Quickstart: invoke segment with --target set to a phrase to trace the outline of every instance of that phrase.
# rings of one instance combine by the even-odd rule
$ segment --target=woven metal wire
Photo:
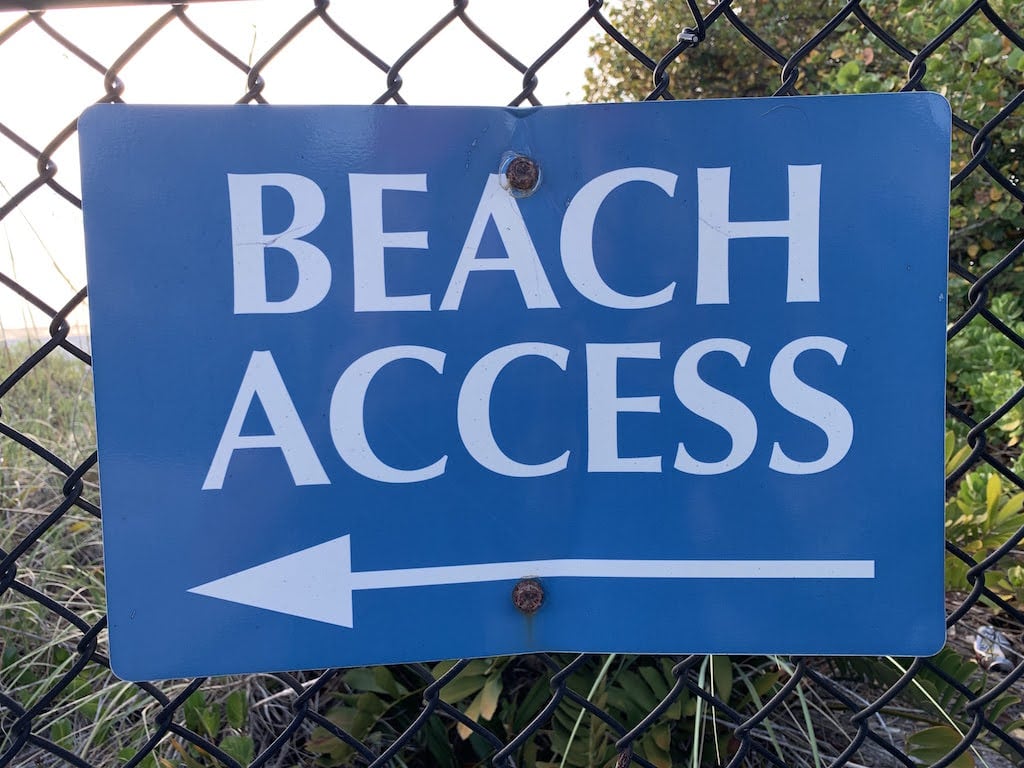
[[[953,231],[950,261],[951,291],[960,290],[960,302],[951,302],[949,339],[982,327],[999,337],[1004,358],[992,362],[994,373],[1017,379],[1016,392],[999,403],[975,402],[951,385],[948,414],[966,446],[947,469],[949,494],[989,467],[985,491],[1000,504],[1003,538],[981,550],[950,540],[948,555],[964,564],[967,589],[948,593],[949,647],[935,659],[673,658],[543,655],[380,669],[339,670],[138,684],[118,682],[109,672],[98,539],[99,511],[87,368],[89,343],[75,331],[88,291],[73,284],[57,303],[17,277],[18,253],[11,273],[0,272],[0,304],[30,306],[49,328],[20,341],[5,334],[0,350],[0,766],[559,765],[1010,766],[1024,764],[1024,610],[999,579],[1024,579],[1016,570],[1024,518],[1014,505],[1024,482],[1013,468],[1020,451],[1001,429],[1024,396],[1024,343],[1015,308],[993,303],[994,294],[1024,268],[1024,242],[1014,238],[986,261],[968,243],[970,231]],[[75,172],[58,171],[58,162],[75,151],[76,116],[89,103],[129,100],[131,63],[173,30],[208,55],[206,70],[233,84],[237,103],[265,103],[273,100],[275,61],[301,47],[304,34],[315,29],[361,68],[353,73],[310,69],[327,102],[339,77],[374,85],[374,103],[407,103],[404,75],[453,28],[479,39],[478,53],[514,71],[513,88],[488,94],[490,103],[537,104],[546,66],[571,41],[593,36],[595,45],[615,47],[650,74],[649,99],[690,96],[673,85],[693,80],[701,51],[727,35],[756,53],[775,85],[758,95],[814,93],[813,63],[852,28],[871,42],[871,56],[888,56],[901,70],[897,90],[928,89],[930,57],[969,48],[961,38],[967,34],[995,35],[1003,61],[1020,61],[1024,13],[1008,2],[1002,14],[986,1],[960,2],[954,20],[933,39],[912,43],[895,37],[871,1],[821,2],[821,20],[808,29],[807,19],[784,16],[783,3],[764,3],[751,19],[739,2],[687,2],[666,50],[646,50],[615,24],[618,17],[601,0],[579,0],[568,24],[534,58],[520,59],[518,42],[534,24],[528,17],[500,29],[482,29],[466,0],[437,5],[436,21],[397,55],[382,55],[359,40],[346,26],[346,5],[289,3],[294,23],[260,51],[231,50],[202,28],[199,7],[136,2],[131,10],[136,29],[117,57],[95,56],[76,40],[76,25],[88,14],[113,10],[42,10],[98,4],[77,2],[0,2],[0,81],[30,81],[41,64],[3,58],[5,47],[63,59],[92,90],[63,105],[44,81],[25,89],[32,97],[18,104],[0,95],[0,141],[16,151],[24,165],[0,171],[0,223],[14,221],[31,201],[45,199],[66,212],[81,209]],[[992,215],[1012,231],[1024,201],[1015,142],[1024,142],[1024,69],[1008,70],[1017,95],[991,107],[982,126],[954,114],[954,140],[970,148],[967,161],[952,169],[952,187],[985,181],[979,193],[1006,204]],[[50,412],[79,408],[77,439],[58,439],[10,405],[55,363],[81,371],[81,401],[56,393]],[[55,589],[46,550],[71,548],[58,563],[66,576],[68,568],[83,577],[76,590]],[[63,109],[64,121],[40,136],[20,127],[43,105]],[[880,492],[899,479],[892,465],[898,452],[878,458]],[[779,7],[770,33],[763,30],[765,8]],[[33,488],[22,487],[26,466],[41,480]],[[244,19],[246,0],[222,4]],[[475,61],[451,61],[451,75]]]

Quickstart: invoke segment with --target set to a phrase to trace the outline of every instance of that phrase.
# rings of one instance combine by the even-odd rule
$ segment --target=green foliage
[[[255,747],[251,737],[240,732],[246,721],[247,703],[245,692],[237,690],[228,695],[223,702],[209,701],[202,690],[197,690],[187,698],[183,707],[186,726],[218,746],[222,751],[242,765],[248,765],[254,757]],[[195,745],[172,740],[171,744],[178,753],[179,758],[187,768],[213,768],[222,764],[208,753]]]
[[[1024,383],[1024,351],[979,315],[950,340],[948,347],[949,363],[947,377],[952,401],[967,404],[978,419],[984,418],[1010,399]],[[989,303],[990,310],[1016,333],[1024,336],[1024,320],[1019,296],[1008,293],[1002,293],[993,297]],[[1024,427],[1024,405],[1018,404],[995,424],[1000,433],[997,437],[1007,447],[1014,447],[1019,443]]]
[[[553,696],[545,671],[529,657],[470,660],[440,691],[441,700],[459,709],[505,742],[521,732]],[[405,669],[377,667],[347,671],[327,717],[331,722],[376,750],[382,750],[420,714],[426,682],[404,678]],[[676,684],[672,661],[663,657],[622,656],[592,656],[576,667],[566,682],[568,687],[620,722],[634,724],[641,721],[665,699]],[[636,753],[658,766],[709,766],[726,763],[736,750],[731,724],[722,723],[718,712],[686,690],[633,746]],[[563,697],[550,720],[525,747],[521,763],[546,768],[595,768],[615,763],[617,732],[567,697]],[[723,700],[739,713],[754,714],[785,682],[793,671],[776,658],[706,656],[692,671],[693,681],[702,689]],[[415,737],[409,751],[423,754],[432,766],[486,766],[493,748],[463,724],[434,717]],[[315,729],[306,745],[320,766],[344,766],[352,763],[355,751],[325,728]],[[803,733],[804,743],[815,738],[808,718],[788,724]],[[431,674],[440,679],[453,669],[454,662],[443,662],[432,667]],[[786,755],[786,746],[767,725],[777,754]],[[555,657],[558,664],[569,665],[573,657]],[[804,701],[804,688],[799,686],[796,695]]]
[[[349,669],[343,677],[345,690],[334,695],[336,703],[325,715],[329,721],[372,748],[383,748],[414,719],[422,697],[423,685],[408,686],[408,682],[400,682],[389,667],[381,667]],[[321,726],[317,726],[313,731],[306,745],[307,750],[318,756],[317,764],[325,766],[348,766],[354,755],[354,749]],[[450,765],[450,758],[437,765]]]
[[[82,461],[95,447],[95,427],[92,397],[92,381],[90,368],[61,351],[49,354],[7,392],[1,402],[3,422],[69,462]],[[16,529],[26,516],[13,517],[14,512],[41,507],[60,495],[65,478],[42,459],[27,451],[12,440],[4,439],[0,441],[0,514],[7,530]],[[26,343],[5,345],[0,338],[0,381],[4,380],[35,348]],[[91,473],[85,478],[89,487],[95,489],[95,475]]]
[[[669,66],[667,73],[671,79],[671,92],[677,98],[699,98],[770,95],[779,85],[779,66],[749,43],[729,23],[716,23],[704,41],[690,49]],[[685,27],[694,25],[686,1],[624,0],[607,11],[608,19],[638,46],[656,61],[676,45],[676,36]],[[593,103],[642,100],[654,87],[651,72],[616,43],[598,37],[590,49],[595,65],[586,73],[585,98]],[[740,18],[776,47],[785,50],[792,48],[827,22],[829,15],[820,0],[753,0],[732,6],[741,9]]]
[[[966,689],[975,697],[982,694],[991,683],[987,675],[973,659],[962,656],[948,646],[928,661],[937,671],[927,667],[921,669],[900,696],[903,702],[914,707],[914,719],[921,723],[921,727],[907,735],[903,746],[908,755],[928,766],[949,753],[970,730],[976,714],[966,708],[971,699],[960,689]],[[913,659],[848,657],[834,659],[833,663],[841,674],[869,681],[880,689],[893,687],[906,672]],[[994,700],[986,710],[986,717],[1008,732],[1021,727],[1021,721],[1013,718],[1013,713],[1019,710],[1020,697],[1012,693],[1003,693]],[[952,764],[958,768],[972,768],[987,765],[973,746]],[[1004,744],[995,743],[987,745],[997,751],[1010,752]],[[900,714],[907,715],[905,708]]]
[[[945,524],[946,538],[977,561],[984,559],[1008,541],[1024,524],[1024,493],[992,469],[986,466],[967,473],[961,480],[955,494],[946,501]],[[1015,549],[1004,556],[985,573],[986,586],[1005,599],[1013,599],[1024,605],[1024,561]],[[956,556],[946,555],[946,586],[948,590],[969,591],[971,587],[966,576],[969,567]],[[958,467],[971,452],[966,445],[955,451],[955,439],[952,431],[946,434],[946,465],[947,473]]]
[[[568,687],[580,693],[590,692],[589,700],[621,722],[637,723],[657,706],[674,684],[669,659],[634,659],[630,657],[619,657],[617,666],[601,675],[601,659],[595,658],[576,670],[568,679]],[[600,719],[587,714],[580,717],[581,707],[565,697],[555,711],[550,727],[549,736],[554,753],[559,759],[548,764],[587,768],[614,762],[616,734]],[[683,727],[682,719],[686,710],[693,718],[694,702],[685,694],[674,702],[662,720],[638,741],[635,751],[658,766],[670,765],[673,726]],[[719,665],[722,669],[729,664],[725,658]]]
[[[495,657],[468,661],[439,691],[441,701],[455,706],[471,720],[482,725],[502,739],[510,740],[540,711],[550,694],[546,679],[537,677],[536,663],[528,658]],[[326,716],[332,723],[377,751],[385,749],[398,735],[408,728],[421,712],[428,681],[410,674],[406,667],[380,667],[351,669],[345,673],[339,690],[333,694],[334,702]],[[431,765],[441,768],[486,764],[493,747],[463,723],[430,718],[415,735],[410,750],[428,756]],[[306,744],[306,749],[316,757],[316,764],[323,766],[348,766],[355,757],[354,750],[326,728],[316,727]],[[430,672],[437,680],[453,671],[455,661],[445,661],[435,665]],[[526,765],[536,761],[537,744],[528,744],[525,751]]]
[[[923,765],[930,765],[939,761],[960,744],[962,736],[950,726],[934,726],[916,732],[907,738],[906,743],[907,754],[916,761]],[[950,768],[975,768],[975,762],[969,751],[961,754],[956,760],[949,764]]]
[[[90,368],[60,351],[48,356],[3,396],[1,420],[45,448],[73,462],[83,460],[95,446]],[[150,697],[132,685],[119,681],[98,665],[87,665],[69,682],[42,719],[39,728],[61,746],[97,764],[112,763],[117,753],[139,737],[137,712],[149,704]],[[33,706],[73,668],[79,657],[73,652],[82,632],[42,605],[10,589],[0,598],[0,625],[4,628],[0,652],[0,689],[25,709]],[[98,622],[105,612],[99,521],[79,509],[72,509],[18,560],[18,579],[75,611],[85,622]],[[64,475],[11,440],[0,437],[0,550],[10,552],[63,498]],[[0,381],[6,378],[34,349],[25,343],[0,345]],[[96,477],[92,471],[84,477],[85,497],[95,499]],[[0,752],[5,748],[5,733],[0,729]]]

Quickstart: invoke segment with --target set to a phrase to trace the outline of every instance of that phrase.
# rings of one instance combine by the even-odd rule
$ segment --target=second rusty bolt
[[[524,578],[517,582],[512,592],[512,601],[516,608],[527,615],[532,615],[540,608],[544,600],[544,591],[539,581],[533,578]]]

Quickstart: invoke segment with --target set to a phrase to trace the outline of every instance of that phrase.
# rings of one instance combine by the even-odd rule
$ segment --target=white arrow
[[[497,581],[512,581],[528,577],[545,578],[750,579],[874,579],[874,560],[647,560],[557,559],[353,572],[351,568],[350,536],[346,535],[191,588],[188,592],[349,628],[353,627],[352,595],[353,591]]]

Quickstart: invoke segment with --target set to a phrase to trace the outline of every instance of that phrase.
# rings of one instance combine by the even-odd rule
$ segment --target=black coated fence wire
[[[567,750],[566,765],[703,765],[1000,767],[1024,764],[1021,696],[1024,692],[1024,611],[993,576],[1024,579],[1024,572],[1004,567],[1024,538],[1024,516],[1010,508],[1000,539],[981,551],[950,540],[947,553],[965,565],[968,591],[949,593],[949,652],[932,659],[681,658],[643,659],[545,655],[443,666],[407,665],[380,670],[334,670],[146,684],[119,683],[108,672],[97,539],[69,553],[60,568],[81,570],[81,589],[56,591],[36,558],[42,547],[69,547],[99,519],[94,446],[50,440],[43,429],[4,413],[13,396],[53,359],[89,371],[88,343],[75,333],[75,318],[82,315],[88,289],[70,290],[64,304],[52,307],[17,279],[18,254],[12,254],[12,273],[0,272],[0,303],[29,307],[49,319],[49,327],[24,341],[5,338],[0,353],[0,513],[4,515],[0,575],[0,766],[183,766],[560,764]],[[518,90],[494,96],[512,105],[535,105],[546,65],[575,36],[594,36],[602,45],[617,46],[650,72],[650,98],[672,98],[672,69],[719,35],[742,35],[775,71],[777,95],[814,92],[800,77],[812,53],[833,45],[841,25],[858,24],[877,50],[904,63],[901,90],[927,89],[929,59],[966,25],[999,35],[1002,54],[1020,61],[1024,12],[1007,2],[1002,16],[985,0],[958,2],[955,21],[915,52],[867,2],[828,3],[831,19],[808,35],[797,19],[775,18],[794,27],[780,51],[777,34],[760,34],[765,15],[746,22],[740,3],[689,1],[669,50],[644,50],[613,23],[614,16],[601,0],[579,0],[575,18],[534,61],[522,61],[496,40],[516,37],[517,30],[486,31],[475,23],[467,0],[457,0],[398,57],[383,58],[345,29],[341,4],[294,2],[294,24],[257,58],[227,48],[196,23],[188,5],[133,2],[149,11],[148,26],[113,59],[100,61],[75,41],[75,26],[45,9],[130,3],[0,1],[0,49],[27,33],[42,34],[38,56],[58,55],[93,77],[95,102],[122,102],[125,67],[169,26],[185,30],[237,79],[237,103],[264,103],[271,63],[309,28],[318,26],[377,73],[376,103],[406,103],[403,74],[410,62],[451,26],[478,37],[480,55],[497,56],[518,76]],[[950,308],[950,340],[980,322],[1005,345],[1001,372],[1016,377],[1018,388],[1006,401],[988,406],[951,394],[947,411],[967,444],[947,469],[950,495],[976,470],[990,468],[999,492],[1012,500],[1024,484],[1012,467],[1020,450],[995,436],[998,425],[1024,397],[1024,345],[1014,308],[995,307],[993,286],[1024,267],[1024,240],[987,261],[950,258],[951,283],[966,289],[966,300]],[[41,88],[28,103],[9,103],[0,88],[0,143],[10,143],[35,171],[0,193],[0,225],[36,195],[57,195],[59,205],[80,209],[75,180],[59,173],[53,157],[75,136],[78,105],[69,108],[68,122],[50,136],[25,135],[8,126],[51,99]],[[973,125],[954,113],[955,140],[970,143],[970,160],[952,176],[952,188],[987,176],[989,193],[1007,199],[1006,218],[1021,215],[1024,186],[993,157],[1002,129],[1024,117],[1023,92],[993,107],[987,124]],[[499,714],[445,693],[445,685],[488,664],[500,680]],[[612,695],[613,681],[650,680],[655,668],[664,685],[651,683],[629,708]],[[13,469],[36,463],[48,479],[41,493],[25,492]],[[14,69],[0,58],[0,81],[31,78],[38,62],[20,59]],[[880,484],[899,482],[893,456],[879,458]],[[56,396],[51,412],[74,406]],[[474,62],[452,61],[453,72]],[[245,1],[224,4],[243,12]]]

